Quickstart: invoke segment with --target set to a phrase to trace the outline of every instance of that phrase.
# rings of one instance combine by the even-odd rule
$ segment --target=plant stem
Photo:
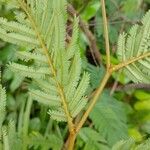
[[[105,4],[105,0],[101,0],[102,12],[103,21],[104,35],[105,41],[106,55],[106,63],[107,71],[109,69],[110,65],[110,48],[109,41],[108,26],[106,12]]]
[[[75,129],[75,133],[71,134],[70,135],[68,139],[69,141],[69,145],[68,150],[72,150],[73,149],[76,136],[85,122],[96,103],[104,88],[112,72],[109,71],[110,67],[110,54],[109,37],[108,32],[107,21],[105,5],[105,1],[103,0],[101,0],[102,8],[103,23],[104,27],[104,36],[105,40],[106,54],[107,59],[106,62],[107,70],[105,75],[99,87],[95,93],[94,97],[90,104],[88,108],[81,119],[77,125]]]
[[[92,110],[101,94],[102,94],[104,88],[108,80],[112,73],[113,72],[118,70],[132,63],[134,63],[134,62],[144,58],[150,56],[150,55],[149,51],[148,53],[146,53],[137,57],[132,59],[125,62],[123,62],[117,65],[113,66],[107,69],[109,70],[106,71],[106,75],[105,73],[103,80],[101,82],[99,87],[95,93],[94,96],[93,101],[92,99],[91,103],[81,119],[79,123],[78,123],[75,132],[76,130],[76,134],[74,134],[70,135],[68,139],[70,147],[69,145],[69,147],[70,149],[68,150],[72,150],[73,148],[73,147],[75,140],[74,138],[76,138],[76,136],[85,122],[89,115],[89,114]]]
[[[133,63],[146,57],[150,57],[150,52],[146,53],[145,53],[141,55],[126,61],[122,62],[117,65],[112,66],[109,70],[110,70],[110,72],[118,71],[118,70],[131,64],[132,63]]]
[[[70,132],[70,134],[67,141],[66,147],[68,147],[68,150],[73,150],[74,145],[76,137],[81,128],[85,122],[89,115],[89,114],[95,105],[100,95],[101,95],[104,88],[111,74],[109,74],[111,73],[107,71],[102,81],[101,82],[99,87],[95,93],[94,97],[90,104],[88,108],[82,117],[80,121],[77,125],[75,129],[75,133],[71,134]]]
[[[69,137],[68,141],[69,139],[68,150],[73,150],[76,138],[77,135],[75,134],[70,134]]]

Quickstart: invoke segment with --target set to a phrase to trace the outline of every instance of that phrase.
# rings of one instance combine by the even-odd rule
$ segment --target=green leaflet
[[[66,43],[66,35],[67,11],[66,13],[67,1],[65,0],[35,0],[37,1],[29,0],[25,1],[23,0],[19,0],[15,2],[19,8],[16,12],[16,21],[12,22],[4,18],[0,18],[0,38],[5,41],[24,47],[28,47],[28,50],[22,51],[17,51],[16,54],[17,58],[21,60],[22,64],[16,63],[10,63],[9,68],[13,71],[22,76],[30,78],[33,80],[33,85],[29,92],[32,98],[42,104],[47,105],[50,109],[49,113],[52,118],[59,121],[67,121],[66,118],[67,118],[64,109],[64,102],[67,106],[67,110],[70,114],[70,118],[75,118],[78,113],[85,107],[87,101],[85,97],[85,93],[89,83],[89,74],[81,72],[81,62],[80,53],[78,45],[78,19],[76,16],[73,21],[73,31],[72,36],[70,42]],[[62,94],[65,99],[65,102],[63,101]],[[23,62],[25,62],[25,66]]]
[[[68,85],[66,89],[66,96],[69,100],[70,99],[73,97],[74,93],[75,90],[79,81],[81,72],[81,62],[79,54],[77,53],[72,59],[72,60],[68,76],[68,83],[67,83]]]
[[[44,55],[40,54],[34,53],[23,51],[17,51],[16,53],[16,57],[22,60],[27,62],[28,61],[32,60],[43,63],[46,63],[46,57]]]
[[[24,12],[16,11],[17,12],[13,12],[15,13],[15,17],[18,22],[25,25],[30,26],[30,24],[28,20],[27,18],[26,20],[26,14]]]
[[[3,88],[2,87],[0,83],[0,129],[2,128],[2,125],[5,117],[5,111],[6,111],[6,92],[5,89]],[[0,134],[1,134],[1,130],[0,130]],[[0,135],[0,136],[2,136]]]
[[[50,114],[51,118],[55,119],[53,120],[64,121],[68,121],[65,119],[67,119],[65,115],[62,111],[51,110],[50,109],[48,113]]]
[[[75,109],[77,105],[80,105],[77,103],[80,103],[81,107],[84,103],[85,105],[86,101],[80,99],[83,97],[83,93],[85,93],[87,86],[89,83],[89,75],[86,73],[85,73],[82,78],[82,80],[81,80],[79,85],[76,90],[76,92],[75,92],[73,97],[69,104],[70,110],[71,110]],[[81,105],[81,102],[83,102],[83,104]]]
[[[148,11],[142,20],[142,26],[138,25],[135,25],[130,29],[129,34],[124,34],[124,33],[120,35],[118,42],[117,54],[120,61],[126,61],[139,56],[146,53],[150,53],[150,19],[149,21],[150,15],[150,11]],[[150,83],[150,57],[146,57],[141,60],[139,60],[127,66],[126,66],[124,70],[126,74],[133,82]]]
[[[38,79],[45,78],[45,75],[49,75],[50,73],[49,69],[47,68],[41,68],[37,69],[32,67],[27,67],[29,66],[22,65],[15,63],[11,63],[10,65],[9,63],[9,68],[13,71],[20,74],[21,76]]]
[[[48,106],[59,106],[60,105],[59,101],[59,97],[54,95],[50,95],[47,93],[45,93],[39,90],[30,90],[29,94],[31,95],[32,99],[34,99],[40,103],[44,104]]]
[[[74,18],[73,26],[73,30],[72,37],[67,49],[68,52],[67,53],[68,57],[67,55],[68,59],[72,58],[73,54],[74,56],[74,52],[76,49],[77,45],[76,44],[78,40],[78,32],[79,34],[78,23],[79,21],[77,17]]]
[[[40,79],[34,79],[34,83],[35,81],[36,83],[37,84],[39,88],[42,88],[40,89],[48,93],[49,92],[55,94],[53,93],[57,94],[57,91],[55,83],[53,80],[47,81]]]
[[[35,34],[34,30],[33,30],[29,28],[25,25],[22,25],[19,23],[11,21],[9,23],[7,19],[1,17],[0,20],[0,24],[1,28],[5,29],[6,31],[18,33],[25,35],[29,37],[31,37],[35,38],[36,35]]]
[[[84,98],[80,99],[80,100],[77,104],[76,102],[76,106],[74,103],[74,107],[69,109],[71,110],[71,115],[74,117],[86,106],[87,102],[87,98]]]
[[[38,43],[37,39],[28,37],[28,36],[23,35],[16,33],[10,32],[10,33],[5,31],[4,29],[0,28],[0,30],[1,38],[5,41],[18,45],[28,46],[29,45],[35,47],[33,46],[38,46],[39,43]]]

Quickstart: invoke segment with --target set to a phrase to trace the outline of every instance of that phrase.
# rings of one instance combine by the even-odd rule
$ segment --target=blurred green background
[[[150,89],[137,89],[137,87],[123,90],[117,90],[113,91],[113,88],[116,84],[121,87],[130,83],[131,81],[125,76],[123,72],[114,73],[102,96],[102,101],[96,105],[85,125],[85,126],[81,131],[78,137],[76,145],[76,149],[94,150],[90,143],[94,143],[95,149],[100,149],[104,150],[113,145],[124,137],[133,137],[138,144],[142,142],[150,137]],[[102,56],[101,67],[97,66],[94,61],[91,53],[90,53],[88,40],[85,34],[80,29],[79,45],[81,54],[84,64],[83,68],[85,68],[91,75],[91,85],[88,91],[93,91],[98,86],[98,82],[102,77],[104,70],[103,66],[105,63],[105,47],[103,33],[103,27],[101,9],[100,0],[68,0],[78,12],[81,18],[92,33],[96,37],[97,45]],[[7,64],[11,61],[20,61],[16,59],[15,52],[18,48],[24,50],[25,48],[20,47],[1,41],[0,42],[0,64],[2,76],[2,85],[6,88],[7,94],[7,113],[6,122],[11,118],[17,121],[20,113],[24,107],[27,96],[27,89],[31,84],[29,79],[25,79],[12,72],[7,68]],[[150,7],[150,0],[106,0],[106,7],[108,19],[111,50],[111,60],[112,64],[118,63],[115,53],[117,43],[118,35],[124,31],[128,31],[132,25],[136,23],[140,24],[140,19]],[[46,134],[49,133],[51,136],[50,140],[52,144],[51,148],[56,149],[60,149],[62,142],[65,138],[67,133],[67,129],[66,125],[62,123],[58,126],[57,122],[50,120],[45,108],[36,103],[35,103],[32,109],[30,123],[30,127],[31,135],[42,136],[47,125],[48,120],[49,122],[49,128]],[[5,0],[0,0],[0,16],[8,18],[10,20],[15,20],[13,11],[15,8],[10,5],[6,5]],[[32,136],[32,143],[31,147],[35,149],[40,149],[34,145],[35,140]],[[41,141],[42,137],[38,139]]]

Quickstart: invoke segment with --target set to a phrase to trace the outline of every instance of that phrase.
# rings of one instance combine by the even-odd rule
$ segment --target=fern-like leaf
[[[150,18],[150,11],[148,11],[142,20],[142,25],[135,25],[130,29],[129,34],[124,34],[126,33],[121,34],[118,41],[118,46],[117,53],[119,60],[124,62],[130,60],[134,58],[137,58],[143,55],[143,54],[147,54],[148,55],[142,58],[144,59],[139,59],[136,61],[130,64],[125,67],[125,72],[130,79],[134,82],[137,82],[150,83]]]
[[[127,137],[127,133],[126,116],[125,112],[123,109],[123,104],[119,102],[115,99],[109,96],[108,97],[109,93],[108,92],[104,92],[101,97],[101,101],[97,102],[97,103],[95,107],[91,113],[90,116],[91,119],[94,124],[95,128],[101,133],[101,135],[107,139],[109,145],[112,145],[118,141],[119,140],[128,138]]]
[[[0,38],[4,40],[18,45],[27,47],[29,49],[26,51],[20,51],[16,52],[17,58],[22,60],[26,62],[30,61],[33,63],[29,66],[15,63],[10,63],[9,68],[13,71],[25,77],[32,78],[35,89],[30,89],[29,93],[33,99],[41,103],[50,107],[50,111],[49,112],[52,118],[59,121],[72,121],[75,116],[85,107],[86,103],[85,93],[89,82],[89,75],[84,72],[81,78],[81,64],[79,48],[77,43],[78,41],[78,18],[74,17],[73,25],[73,29],[72,38],[68,44],[65,39],[67,34],[66,32],[67,14],[66,8],[67,6],[67,0],[38,0],[34,1],[28,0],[15,0],[15,3],[18,9],[16,13],[16,21],[12,22],[4,18],[0,18]]]

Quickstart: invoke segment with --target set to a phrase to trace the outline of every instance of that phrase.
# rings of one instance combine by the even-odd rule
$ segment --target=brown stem
[[[63,146],[62,150],[73,150],[76,138],[77,134],[73,133],[73,134],[70,133],[68,137],[66,142],[65,143],[64,148]]]
[[[70,134],[69,136],[69,140],[68,149],[66,150],[73,150],[76,138],[76,134]]]
[[[143,89],[149,91],[150,91],[150,84],[142,83],[132,83],[125,85],[121,85],[117,86],[115,90],[118,91],[126,90],[137,89]]]

